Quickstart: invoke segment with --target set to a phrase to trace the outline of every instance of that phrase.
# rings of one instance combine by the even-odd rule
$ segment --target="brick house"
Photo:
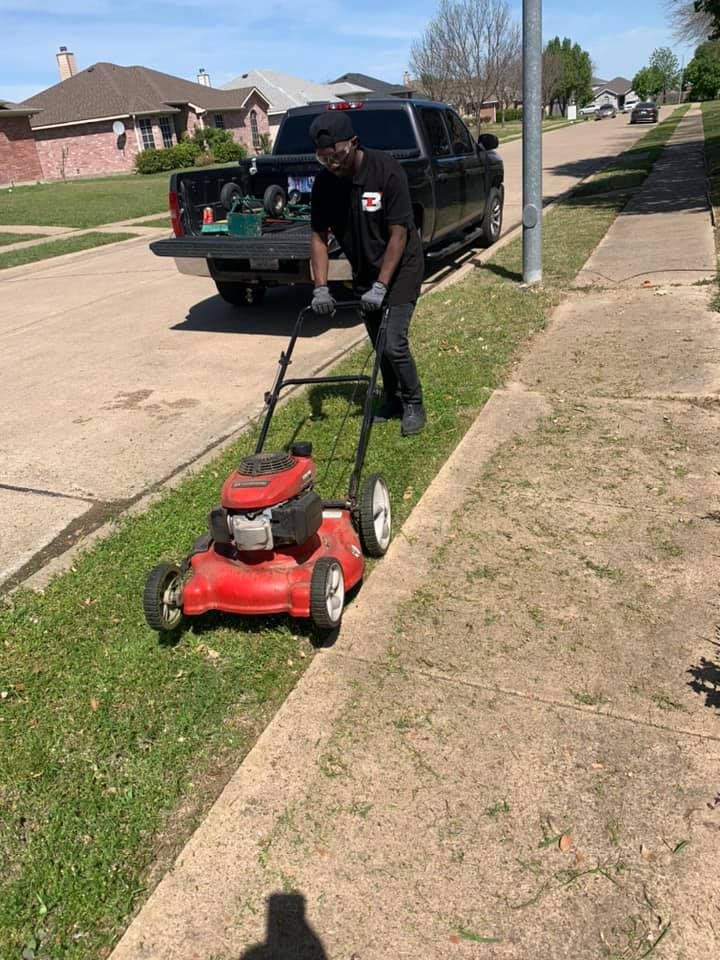
[[[31,119],[39,110],[27,107],[22,107],[0,98],[0,185],[11,185],[15,183],[41,180],[43,175],[37,149],[30,123]]]
[[[184,133],[192,134],[196,127],[220,127],[232,132],[234,139],[252,151],[260,149],[260,137],[269,130],[267,111],[269,104],[263,94],[253,86],[228,91],[211,88],[207,74],[202,70],[196,83],[141,66],[125,67],[110,63],[97,63],[81,71],[76,71],[74,56],[61,47],[58,59],[62,79],[59,83],[27,99],[19,107],[35,111],[29,116],[44,179],[128,172],[133,171],[135,156],[144,149],[171,146],[177,143]]]

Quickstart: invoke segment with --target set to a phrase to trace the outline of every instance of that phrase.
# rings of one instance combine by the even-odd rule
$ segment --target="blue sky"
[[[265,2],[215,3],[199,0],[0,0],[0,20],[6,40],[0,60],[0,97],[18,102],[59,81],[54,54],[62,44],[75,54],[79,70],[101,60],[125,65],[140,64],[194,80],[198,67],[205,67],[215,87],[250,69],[276,69],[322,83],[347,72],[361,72],[399,83],[408,63],[410,46],[437,10],[437,0],[365,0],[361,5],[350,0],[269,0]],[[654,47],[668,45],[687,60],[693,51],[674,44],[661,0],[636,0],[631,4],[610,0],[591,9],[577,0],[546,0],[543,13],[543,37],[569,36],[590,52],[598,76],[608,80],[619,74],[629,78],[646,63]]]

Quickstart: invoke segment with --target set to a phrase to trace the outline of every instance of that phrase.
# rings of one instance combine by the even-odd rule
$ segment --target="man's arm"
[[[328,266],[329,262],[328,253],[328,231],[317,231],[313,230],[311,236],[311,264],[313,280],[315,287],[327,286],[328,280]]]
[[[407,245],[408,233],[407,228],[403,225],[393,224],[389,226],[390,235],[377,281],[382,283],[387,287],[391,282]]]

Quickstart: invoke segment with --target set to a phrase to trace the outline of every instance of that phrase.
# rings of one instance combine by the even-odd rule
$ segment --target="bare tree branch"
[[[441,0],[438,12],[426,28],[421,38],[412,45],[410,67],[430,97],[451,103],[463,114],[472,116],[478,129],[483,105],[495,95],[500,99],[504,92],[516,84],[516,76],[510,81],[509,74],[516,71],[520,50],[519,28],[513,20],[510,5],[504,0]]]
[[[671,25],[674,38],[679,42],[691,44],[704,42],[712,35],[714,28],[713,17],[705,11],[696,11],[694,0],[665,0],[666,12]]]

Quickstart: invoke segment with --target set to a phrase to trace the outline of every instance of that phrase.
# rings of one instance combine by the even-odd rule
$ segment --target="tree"
[[[708,36],[709,39],[718,39],[720,36],[720,0],[694,0],[694,5],[696,12],[706,14],[710,25],[710,32]]]
[[[693,99],[708,100],[715,99],[720,88],[720,44],[712,42],[707,42],[698,47],[693,58],[685,69],[684,80],[692,87]]]
[[[563,62],[559,51],[547,44],[543,50],[542,61],[542,98],[544,107],[549,107],[552,103],[563,76]]]
[[[410,67],[430,97],[436,99],[449,101],[474,117],[476,129],[480,128],[480,113],[483,105],[506,84],[502,79],[512,61],[516,37],[509,5],[505,0],[441,0],[438,12],[425,29],[420,39],[412,44]],[[519,52],[519,33],[517,43]]]
[[[556,70],[559,61],[559,76],[553,86],[548,89],[547,104],[558,103],[562,114],[566,112],[568,102],[573,99],[582,106],[592,99],[592,66],[589,53],[568,38],[555,37],[546,45],[543,61]]]
[[[705,11],[697,8],[694,0],[666,0],[665,5],[675,39],[684,44],[699,43],[709,38],[713,31],[713,18]]]
[[[652,67],[644,67],[632,78],[632,88],[643,101],[657,95],[662,90],[663,84],[663,78],[657,69]]]
[[[666,99],[667,91],[675,88],[679,84],[680,71],[679,62],[677,57],[670,48],[666,47],[655,48],[650,58],[649,67],[656,70],[662,79],[660,88],[663,94],[663,100]]]

